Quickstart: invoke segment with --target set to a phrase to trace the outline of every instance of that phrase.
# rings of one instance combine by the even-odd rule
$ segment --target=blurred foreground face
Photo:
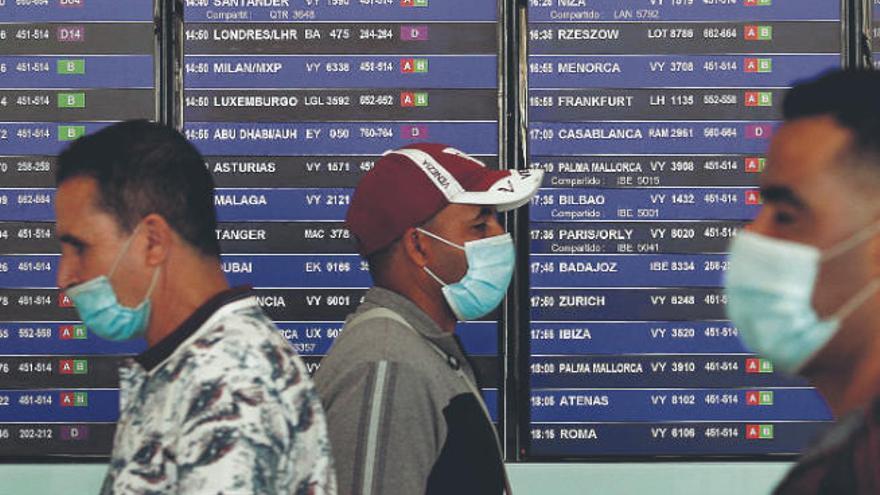
[[[864,229],[872,227],[880,201],[872,201],[871,185],[877,186],[877,180],[871,173],[842,163],[852,139],[852,134],[840,126],[830,117],[812,117],[792,121],[781,128],[772,143],[767,168],[763,175],[761,185],[765,206],[750,227],[752,231],[773,237],[810,245],[824,251]],[[840,307],[855,289],[863,286],[872,278],[873,262],[869,255],[869,243],[863,243],[839,257],[823,261],[813,298],[813,304],[820,316],[828,316]]]
[[[834,416],[842,419],[817,438],[775,490],[775,495],[876,494],[880,485],[878,458],[880,446],[880,280],[880,130],[880,72],[859,70],[832,71],[815,80],[796,85],[787,93],[782,111],[785,121],[773,137],[761,185],[764,206],[752,224],[732,241],[725,281],[728,314],[747,348],[774,361],[775,371],[803,375],[819,390]]]
[[[763,316],[754,308],[744,308],[746,299],[732,300],[731,316],[739,316],[742,327],[763,326],[759,329],[743,328],[744,339],[750,347],[776,361],[782,371],[795,372],[808,376],[827,366],[835,366],[861,344],[850,332],[838,330],[844,320],[864,306],[877,271],[872,250],[877,207],[872,192],[878,185],[877,172],[869,167],[853,165],[850,151],[854,135],[829,116],[812,116],[789,121],[779,129],[772,142],[761,184],[764,206],[743,239],[733,243],[732,260],[745,260],[733,268],[730,279],[741,281],[751,273],[757,282],[771,284],[780,301],[768,306],[766,313],[779,311],[780,317],[774,319]],[[779,278],[760,282],[762,272],[756,266],[763,260],[773,260],[767,269],[779,271]],[[792,278],[785,277],[786,269],[792,272]],[[765,304],[756,299],[751,306]],[[754,266],[743,270],[746,261]],[[803,301],[794,293],[805,295]],[[755,290],[753,298],[761,294]]]

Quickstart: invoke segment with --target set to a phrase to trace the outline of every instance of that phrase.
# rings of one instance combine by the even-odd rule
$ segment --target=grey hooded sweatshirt
[[[327,415],[329,435],[336,465],[339,493],[365,495],[464,494],[496,495],[505,491],[506,477],[495,431],[481,398],[476,395],[475,376],[455,335],[445,332],[414,304],[403,296],[376,286],[367,292],[364,303],[347,319],[344,329],[322,362],[314,380]]]

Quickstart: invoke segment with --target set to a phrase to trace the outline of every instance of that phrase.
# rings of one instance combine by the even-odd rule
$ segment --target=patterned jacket
[[[305,366],[246,290],[235,289],[218,295],[199,309],[176,331],[144,353],[122,365],[120,380],[120,413],[110,467],[101,493],[106,494],[336,494],[336,484],[324,413]]]

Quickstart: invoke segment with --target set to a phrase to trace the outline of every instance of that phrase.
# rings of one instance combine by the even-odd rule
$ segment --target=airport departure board
[[[53,212],[55,155],[72,140],[119,120],[157,118],[155,6],[151,0],[62,0],[40,1],[0,0],[0,458],[21,458],[53,455],[106,456],[110,451],[114,422],[118,414],[118,356],[138,352],[143,343],[113,344],[100,340],[79,323],[74,309],[55,287],[59,247],[54,235]]]
[[[778,120],[786,86],[841,66],[840,3],[831,1],[773,0],[530,0],[528,32],[529,165],[549,174],[531,209],[531,336],[530,455],[537,457],[584,457],[795,454],[831,420],[828,408],[811,387],[775,372],[770,361],[748,354],[738,341],[736,329],[725,318],[725,298],[720,287],[727,264],[724,251],[737,230],[757,213],[762,200],[755,184],[766,162],[765,152]]]
[[[872,57],[872,61],[875,69],[880,68],[880,61],[877,60],[880,58],[880,0],[871,0],[871,12],[867,14],[871,20],[871,31],[869,34],[869,40],[871,41]]]
[[[499,144],[499,4],[494,0],[323,0],[256,2],[215,2],[191,0],[186,2],[184,40],[184,114],[186,135],[203,153],[219,187],[215,203],[222,224],[218,233],[224,254],[223,267],[231,283],[255,286],[260,302],[313,371],[342,328],[345,317],[357,307],[371,282],[366,264],[355,251],[351,237],[342,224],[356,183],[384,152],[411,143],[430,141],[448,143],[497,167]],[[497,417],[497,321],[460,324],[458,332],[478,371],[490,411]],[[218,9],[217,4],[238,4]]]
[[[522,450],[524,460],[795,455],[828,424],[831,415],[819,395],[805,383],[775,373],[771,362],[746,352],[724,314],[723,278],[727,243],[761,206],[757,185],[787,87],[841,65],[843,47],[840,2],[829,0],[528,0],[527,19],[507,0],[0,0],[0,461],[60,457],[107,458],[118,413],[118,360],[144,350],[144,342],[110,343],[89,333],[55,283],[59,249],[53,226],[55,155],[74,139],[120,120],[178,118],[185,134],[203,154],[215,180],[223,269],[232,285],[252,285],[262,306],[313,372],[372,281],[343,222],[355,184],[386,150],[421,141],[447,142],[495,167],[506,168],[501,150],[528,149],[525,166],[546,170],[545,183],[529,209],[528,255],[529,284],[510,311],[458,326],[458,333],[472,358],[492,415],[510,430],[522,425],[527,437],[507,452]],[[528,360],[499,351],[499,322],[526,304],[532,320],[520,328],[502,323],[529,343]],[[525,368],[527,396],[517,411],[501,409],[504,377]],[[527,103],[527,128],[519,143],[501,140],[522,124],[500,109],[519,89]],[[525,27],[522,47],[505,46],[506,31]],[[503,64],[517,59],[507,49],[528,51],[521,66]]]

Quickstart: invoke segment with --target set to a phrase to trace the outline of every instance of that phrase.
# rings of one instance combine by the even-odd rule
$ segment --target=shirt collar
[[[178,349],[180,345],[196,332],[210,317],[223,307],[231,303],[251,296],[251,286],[242,286],[226,290],[210,298],[192,313],[182,324],[156,344],[134,358],[136,362],[148,372],[152,370],[169,357]]]

